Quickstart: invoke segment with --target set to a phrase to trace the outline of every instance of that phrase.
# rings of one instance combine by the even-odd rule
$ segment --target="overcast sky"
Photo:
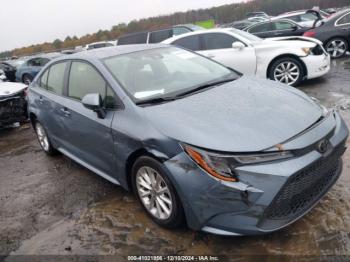
[[[41,43],[46,41],[50,42],[58,38],[62,40],[68,35],[71,36],[75,35],[79,37],[88,33],[93,33],[101,29],[110,29],[112,26],[122,22],[128,22],[134,19],[144,18],[161,14],[169,14],[178,11],[186,11],[190,9],[204,8],[237,2],[242,2],[242,0],[135,0],[12,0],[8,1],[1,1],[0,8],[0,51],[11,50],[15,48]]]

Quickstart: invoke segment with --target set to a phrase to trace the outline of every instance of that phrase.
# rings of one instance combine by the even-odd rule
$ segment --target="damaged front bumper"
[[[296,157],[286,160],[267,163],[242,166],[235,170],[240,182],[225,182],[211,177],[189,158],[186,153],[182,153],[165,162],[170,177],[178,192],[183,204],[187,220],[188,226],[194,229],[222,235],[254,235],[268,233],[282,228],[292,223],[307,213],[328,191],[338,178],[341,172],[341,157],[345,149],[345,141],[348,135],[348,129],[338,113],[332,112],[327,118],[306,133],[296,137],[282,145],[287,150],[301,150],[302,152]],[[319,153],[318,144],[325,139],[329,142],[327,152]]]
[[[26,121],[28,119],[27,106],[27,101],[26,96],[24,91],[21,92],[13,95],[7,96],[0,96],[0,127],[5,126],[7,126],[15,123],[22,122]]]

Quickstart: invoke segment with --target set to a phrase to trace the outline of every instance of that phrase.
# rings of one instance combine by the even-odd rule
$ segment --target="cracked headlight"
[[[267,162],[289,158],[294,156],[290,151],[283,151],[270,153],[250,154],[230,155],[220,154],[196,148],[192,146],[186,145],[182,145],[184,151],[188,154],[190,158],[209,174],[218,179],[231,182],[238,182],[238,178],[235,174],[234,170],[237,166],[251,164]]]

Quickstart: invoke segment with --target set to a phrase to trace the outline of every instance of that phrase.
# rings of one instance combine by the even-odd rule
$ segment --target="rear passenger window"
[[[40,79],[40,81],[39,86],[44,89],[47,89],[47,84],[49,69],[47,69],[42,75]]]
[[[337,24],[339,25],[346,24],[350,24],[350,13],[348,14],[339,20]]]
[[[116,104],[115,96],[113,91],[108,87],[106,82],[98,72],[95,68],[88,64],[83,62],[72,62],[69,78],[68,96],[75,99],[81,100],[87,94],[96,93],[100,94],[101,97],[106,108],[115,108]]]
[[[178,40],[174,41],[173,45],[179,46],[193,51],[197,51],[200,50],[200,39],[199,35],[193,35],[195,36],[190,36],[182,38]]]
[[[223,49],[232,48],[232,43],[238,41],[237,39],[232,36],[226,34],[220,33],[210,33],[208,34],[204,34],[202,35],[204,48],[206,50]]]
[[[64,79],[65,71],[67,64],[67,62],[62,62],[64,63],[58,63],[51,66],[49,71],[47,83],[47,89],[59,95],[62,95],[63,93],[64,83]]]

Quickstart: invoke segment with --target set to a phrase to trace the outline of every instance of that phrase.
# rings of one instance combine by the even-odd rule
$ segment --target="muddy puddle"
[[[167,254],[182,255],[226,255],[231,258],[249,255],[302,255],[309,256],[332,255],[350,255],[350,149],[344,155],[344,170],[338,182],[317,206],[305,217],[283,230],[266,236],[244,237],[222,237],[193,231],[185,227],[177,230],[165,230],[154,224],[147,216],[132,195],[119,187],[114,186],[64,157],[48,158],[40,151],[31,129],[26,127],[22,127],[14,132],[8,131],[0,134],[0,210],[6,210],[0,213],[0,254],[5,255],[33,254],[90,255],[163,255]],[[331,73],[325,78],[309,81],[300,89],[319,99],[328,106],[339,108],[346,121],[350,127],[350,66],[349,59],[341,59],[333,61]],[[12,139],[10,144],[7,139]]]

